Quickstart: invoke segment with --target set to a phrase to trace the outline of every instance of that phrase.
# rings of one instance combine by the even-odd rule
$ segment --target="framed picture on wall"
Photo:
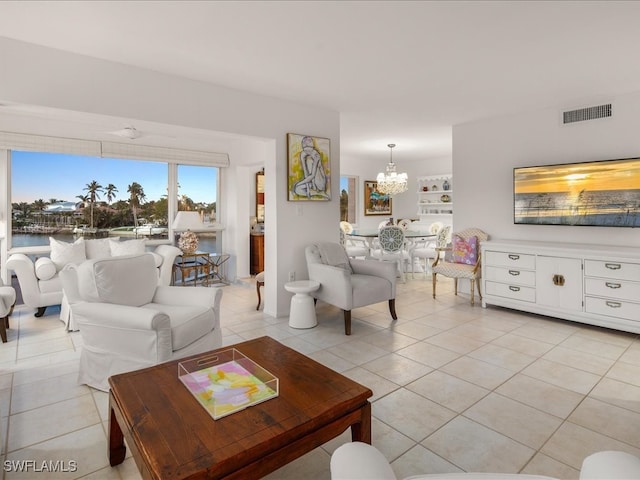
[[[330,176],[331,172],[330,155],[330,140],[325,138],[289,133],[287,137],[288,175],[288,201],[331,201],[331,185]]]
[[[392,200],[390,196],[377,191],[377,181],[364,181],[364,215],[386,215],[388,216],[392,214]]]

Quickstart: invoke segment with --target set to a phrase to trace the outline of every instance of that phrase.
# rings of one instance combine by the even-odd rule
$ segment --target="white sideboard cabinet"
[[[640,334],[640,248],[508,240],[492,240],[481,243],[482,263],[483,307],[494,305]]]

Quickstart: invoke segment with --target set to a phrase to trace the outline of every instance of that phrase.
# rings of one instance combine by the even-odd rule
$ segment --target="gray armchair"
[[[342,309],[344,313],[345,331],[346,336],[351,334],[351,309],[385,301],[388,301],[390,313],[394,321],[397,319],[395,308],[396,282],[396,267],[395,263],[366,259],[350,259],[343,246],[337,243],[318,243],[306,247],[305,252],[309,275],[309,279],[318,281],[321,285],[319,289],[312,294],[315,298]]]

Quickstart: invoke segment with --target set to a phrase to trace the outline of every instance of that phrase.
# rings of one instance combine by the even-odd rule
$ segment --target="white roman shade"
[[[44,152],[73,154],[101,157],[101,146],[99,141],[83,140],[49,136],[26,134],[6,132],[0,132],[0,149]]]
[[[0,132],[0,149],[57,153],[64,153],[88,156],[137,160],[164,161],[170,163],[184,163],[195,165],[218,167],[228,167],[230,163],[228,153],[220,153],[163,147],[103,141],[96,141],[7,132]]]
[[[171,163],[188,163],[193,165],[197,165],[221,167],[228,167],[230,163],[228,154],[224,153],[208,152],[180,149],[111,142],[101,142],[102,149],[101,156],[109,158],[118,158],[144,160],[159,160]]]

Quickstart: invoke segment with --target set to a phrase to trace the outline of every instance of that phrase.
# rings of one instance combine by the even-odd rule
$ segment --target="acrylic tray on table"
[[[178,363],[178,376],[181,381],[213,418],[217,419],[278,396],[279,388],[279,382],[277,378],[234,348],[204,355],[191,360]]]

